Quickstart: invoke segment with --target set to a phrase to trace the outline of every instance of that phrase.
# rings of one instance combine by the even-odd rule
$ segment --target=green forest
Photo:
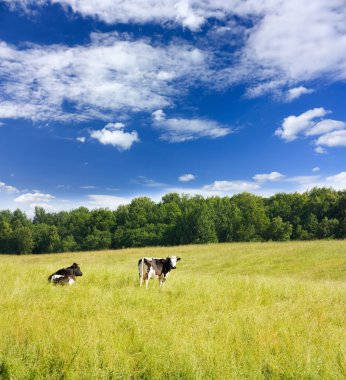
[[[69,211],[47,212],[41,207],[36,207],[33,218],[29,218],[25,213],[18,209],[14,211],[4,210],[0,212],[0,253],[13,254],[46,253],[110,249],[130,247],[163,246],[225,242],[278,241],[324,239],[346,239],[346,191],[338,191],[328,188],[315,188],[305,193],[278,193],[270,197],[263,197],[248,193],[237,194],[230,197],[213,197],[207,198],[170,193],[162,197],[161,201],[157,203],[146,197],[134,198],[130,204],[120,206],[114,211],[107,209],[97,209],[93,210],[83,207]]]

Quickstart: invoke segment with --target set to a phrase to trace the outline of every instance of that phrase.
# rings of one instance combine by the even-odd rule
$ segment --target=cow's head
[[[74,276],[81,276],[84,274],[81,271],[81,270],[78,264],[76,263],[72,263],[74,264],[70,267],[73,271]]]
[[[181,260],[181,258],[176,256],[172,256],[167,258],[170,262],[172,269],[176,269],[176,266],[177,262]]]

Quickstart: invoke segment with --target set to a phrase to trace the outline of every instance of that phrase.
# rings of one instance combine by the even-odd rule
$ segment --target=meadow
[[[0,255],[0,379],[99,379],[338,379],[346,379],[346,241],[315,241],[309,242],[215,244],[90,252],[18,256]],[[157,280],[151,280],[148,291],[138,286],[137,260],[142,256],[164,257],[175,254],[183,258],[168,279],[163,290],[159,289]],[[69,266],[74,262],[79,263],[84,274],[73,286],[55,286],[47,283],[47,277],[61,267]]]

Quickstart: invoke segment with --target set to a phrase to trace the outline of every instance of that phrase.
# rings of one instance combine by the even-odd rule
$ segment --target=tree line
[[[134,198],[130,204],[120,206],[114,211],[107,209],[90,210],[84,207],[72,210],[53,213],[45,211],[42,207],[36,207],[34,215],[32,219],[19,209],[12,211],[6,210],[0,211],[0,253],[16,254],[43,253],[109,249],[114,248],[175,245],[226,242],[275,241],[346,238],[346,191],[338,191],[328,188],[316,188],[304,193],[279,193],[267,198],[244,192],[230,197],[213,197],[207,198],[170,193],[162,197],[161,201],[157,203],[146,197]]]

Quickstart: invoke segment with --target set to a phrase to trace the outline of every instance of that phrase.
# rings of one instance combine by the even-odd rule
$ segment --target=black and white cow
[[[159,283],[161,288],[168,277],[168,275],[172,269],[176,269],[176,265],[180,258],[176,256],[173,256],[165,258],[151,258],[145,257],[140,259],[138,263],[139,276],[140,282],[140,287],[145,279],[146,283],[146,288],[148,288],[148,283],[151,278],[159,277]]]
[[[83,274],[78,264],[77,263],[73,263],[73,265],[67,268],[63,268],[54,273],[48,277],[48,281],[55,284],[67,285],[67,284],[71,285],[74,284],[77,276],[82,276]]]

